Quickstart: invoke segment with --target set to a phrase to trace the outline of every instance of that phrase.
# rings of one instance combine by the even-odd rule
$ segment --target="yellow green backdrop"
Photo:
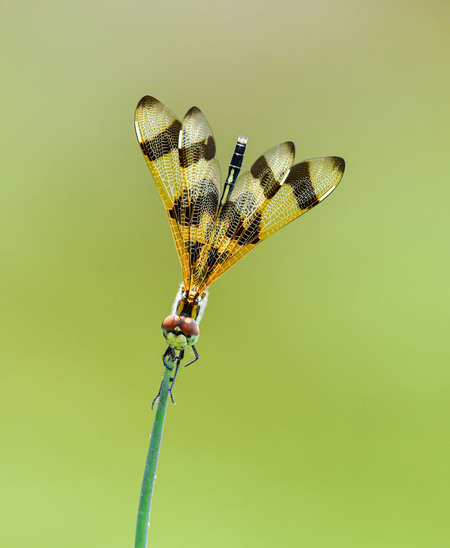
[[[134,107],[143,94],[154,94],[180,116],[194,103],[201,107],[213,128],[224,172],[239,132],[249,137],[245,168],[270,146],[293,138],[298,160],[332,154],[345,156],[348,168],[337,191],[319,207],[271,238],[213,285],[198,344],[201,361],[181,372],[175,388],[176,406],[169,405],[152,512],[151,547],[439,548],[450,546],[448,425],[450,408],[449,184],[449,4],[441,1],[349,1],[107,2],[5,2],[1,16],[2,104],[0,207],[0,395],[1,433],[0,546],[124,548],[133,544],[138,498],[153,415],[150,406],[162,376],[160,322],[168,313],[180,280],[180,269],[162,204],[136,142],[133,126]]]

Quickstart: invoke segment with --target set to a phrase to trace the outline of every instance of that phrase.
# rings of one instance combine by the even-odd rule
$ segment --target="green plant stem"
[[[147,544],[151,505],[156,474],[157,465],[160,449],[165,417],[166,413],[172,370],[174,363],[170,359],[162,380],[158,403],[152,430],[141,490],[137,520],[135,543],[135,548],[146,548]]]

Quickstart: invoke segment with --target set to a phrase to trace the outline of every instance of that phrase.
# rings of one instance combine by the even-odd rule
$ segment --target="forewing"
[[[251,168],[240,176],[228,199],[220,210],[208,247],[204,249],[195,274],[195,284],[201,291],[216,279],[236,261],[232,258],[245,248],[249,250],[255,246],[251,243],[258,236],[262,213],[267,204],[278,191],[292,164],[295,152],[294,143],[286,142],[270,149],[255,162]]]
[[[264,240],[284,226],[323,201],[336,187],[342,178],[345,167],[345,159],[335,156],[317,158],[304,161],[293,166],[283,185],[264,210],[261,223],[260,240]]]
[[[308,160],[295,165],[290,170],[287,176],[275,190],[272,195],[268,197],[244,224],[244,228],[230,254],[220,263],[210,270],[200,289],[202,290],[223,274],[257,245],[284,226],[324,200],[334,189],[341,179],[345,168],[345,161],[339,157],[325,157]]]
[[[179,161],[181,169],[182,185],[183,189],[179,200],[174,203],[174,210],[179,221],[184,248],[188,257],[187,268],[183,270],[185,289],[190,290],[193,286],[193,275],[203,250],[207,244],[215,221],[218,206],[220,191],[220,170],[219,163],[216,157],[216,147],[212,130],[202,112],[196,107],[192,107],[187,113],[183,120],[180,138]]]
[[[179,158],[178,146],[181,123],[174,113],[158,100],[150,96],[144,96],[137,105],[135,117],[135,127],[140,146],[157,187],[167,213],[180,262],[184,271],[184,265],[187,261],[182,240],[179,220],[175,218],[172,212],[174,203],[182,193],[182,179]]]

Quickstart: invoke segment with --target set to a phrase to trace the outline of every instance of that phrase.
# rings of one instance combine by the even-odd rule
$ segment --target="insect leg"
[[[158,392],[156,396],[152,402],[151,407],[152,411],[155,403],[159,398],[161,392],[162,384],[163,381],[161,381],[161,384]]]
[[[172,347],[168,346],[163,356],[162,360],[165,368],[170,370],[174,367],[169,367],[169,363],[168,362],[170,358],[175,359],[176,357],[176,353],[174,349]]]
[[[175,403],[173,398],[172,389],[173,384],[179,367],[180,357],[176,355],[176,351],[171,347],[169,346],[166,350],[163,356],[162,360],[165,368],[171,371],[173,370],[173,363],[169,366],[169,360],[176,360],[176,366],[175,373],[174,377],[170,379],[171,383],[169,388],[169,392],[171,396],[172,402]],[[161,393],[162,385],[163,381],[162,381],[158,392],[151,405],[151,409],[153,409],[155,402],[158,400]]]
[[[171,383],[169,387],[169,393],[173,404],[175,404],[175,403],[172,390],[173,388],[174,382],[175,382],[179,367],[179,363],[178,360],[176,365],[175,372],[175,373],[173,377],[171,377]]]
[[[184,366],[186,367],[197,361],[199,359],[199,355],[194,345],[192,345],[192,349],[194,353],[195,357],[196,358]]]
[[[178,355],[176,359],[176,363],[175,372],[173,377],[171,377],[171,383],[169,387],[169,393],[171,397],[172,403],[175,404],[175,403],[172,390],[174,385],[179,368],[180,363],[184,356],[184,350],[181,350]]]

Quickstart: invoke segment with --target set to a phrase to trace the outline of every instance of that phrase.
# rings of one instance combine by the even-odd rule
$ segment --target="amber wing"
[[[307,160],[292,166],[295,151],[293,142],[286,142],[272,148],[257,160],[249,170],[241,175],[229,199],[219,211],[209,246],[202,251],[194,277],[199,294],[261,242],[287,224],[318,204],[333,191],[341,179],[345,168],[345,163],[342,158],[334,156]]]
[[[152,96],[145,96],[140,101],[136,109],[135,124],[137,136],[143,153],[156,184],[166,210],[182,268],[185,289],[190,289],[193,265],[198,255],[207,242],[207,226],[213,225],[217,210],[219,197],[220,169],[215,153],[215,144],[212,131],[205,117],[197,107],[191,107],[182,122],[163,104]]]
[[[191,107],[181,123],[171,111],[155,98],[145,95],[136,108],[136,132],[144,155],[163,201],[169,220],[183,272],[184,289],[190,292],[202,294],[208,286],[266,238],[319,203],[332,192],[341,179],[345,168],[344,159],[334,156],[312,159],[293,165],[295,150],[293,142],[285,142],[266,151],[237,181],[233,190],[224,203],[219,204],[220,190],[220,171],[213,133],[205,117],[197,107]]]

